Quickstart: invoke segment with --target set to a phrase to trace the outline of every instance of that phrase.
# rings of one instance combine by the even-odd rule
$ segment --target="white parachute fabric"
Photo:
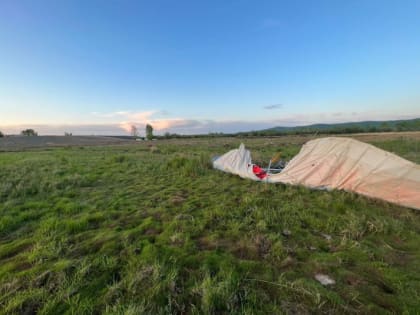
[[[296,185],[302,185],[314,188],[340,189],[354,192],[371,197],[381,199],[404,206],[420,210],[420,166],[389,152],[380,149],[372,145],[349,138],[333,137],[311,140],[305,144],[298,155],[293,158],[281,173],[269,176],[268,181],[274,183],[278,182]]]
[[[420,210],[420,166],[396,155],[373,146],[350,138],[338,137],[329,137],[310,141],[304,144],[300,152],[290,161],[282,172],[277,174],[270,174],[263,181],[273,183],[282,183],[296,185],[302,185],[313,188],[322,189],[339,189],[353,192],[367,196],[380,199],[403,206]],[[260,180],[252,171],[251,153],[241,144],[240,148],[230,151],[213,162],[214,168],[254,180]]]
[[[238,149],[234,149],[221,156],[214,161],[213,162],[213,167],[222,171],[233,174],[238,175],[243,178],[246,178],[254,180],[259,180],[252,171],[252,163],[250,151],[244,148],[246,147],[242,143]]]

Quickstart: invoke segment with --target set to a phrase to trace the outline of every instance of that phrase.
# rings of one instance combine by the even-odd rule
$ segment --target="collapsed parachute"
[[[328,137],[310,141],[304,144],[299,154],[294,157],[280,173],[274,174],[269,173],[264,176],[257,176],[250,152],[241,144],[239,148],[228,152],[213,161],[213,167],[220,170],[254,180],[272,183],[282,183],[296,185],[302,185],[313,188],[322,189],[337,189],[355,192],[367,196],[380,199],[407,207],[420,210],[420,166],[396,155],[373,146],[350,138],[338,137]]]

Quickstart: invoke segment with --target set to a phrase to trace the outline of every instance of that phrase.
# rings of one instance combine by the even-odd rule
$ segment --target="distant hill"
[[[420,131],[420,118],[415,119],[405,120],[379,121],[372,121],[352,122],[332,124],[315,124],[303,126],[287,127],[282,127],[282,126],[256,131],[244,132],[238,133],[242,135],[260,136],[267,135],[297,134],[317,133],[315,132],[330,134],[350,133],[371,132],[403,131]]]

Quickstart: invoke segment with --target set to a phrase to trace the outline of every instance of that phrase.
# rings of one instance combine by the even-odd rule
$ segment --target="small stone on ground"
[[[322,234],[323,237],[328,241],[330,241],[332,238],[330,235],[326,234]]]
[[[291,235],[291,231],[287,229],[284,229],[282,232],[283,235],[286,236],[290,236]]]
[[[328,286],[326,285],[331,285],[335,284],[335,280],[334,280],[330,277],[328,275],[322,274],[316,274],[315,277],[315,279],[321,283],[323,285]]]

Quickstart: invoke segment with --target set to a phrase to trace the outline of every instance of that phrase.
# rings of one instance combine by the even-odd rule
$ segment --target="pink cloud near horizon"
[[[0,129],[3,133],[10,134],[19,134],[21,130],[28,128],[32,128],[38,131],[39,135],[61,135],[68,131],[76,135],[129,135],[132,125],[136,126],[143,136],[146,124],[151,124],[156,134],[163,134],[166,132],[184,134],[206,134],[212,132],[217,132],[232,133],[244,131],[259,130],[279,126],[295,126],[306,125],[316,123],[331,123],[350,122],[370,120],[393,120],[419,118],[420,114],[393,114],[387,113],[379,114],[371,112],[356,113],[356,112],[347,113],[341,112],[327,113],[321,113],[313,115],[307,114],[295,114],[275,119],[249,121],[245,120],[211,120],[195,119],[173,118],[153,118],[155,111],[139,112],[122,111],[109,114],[101,114],[105,117],[115,119],[115,121],[99,123],[73,124],[32,124],[0,125]],[[123,121],[117,121],[119,117]]]

